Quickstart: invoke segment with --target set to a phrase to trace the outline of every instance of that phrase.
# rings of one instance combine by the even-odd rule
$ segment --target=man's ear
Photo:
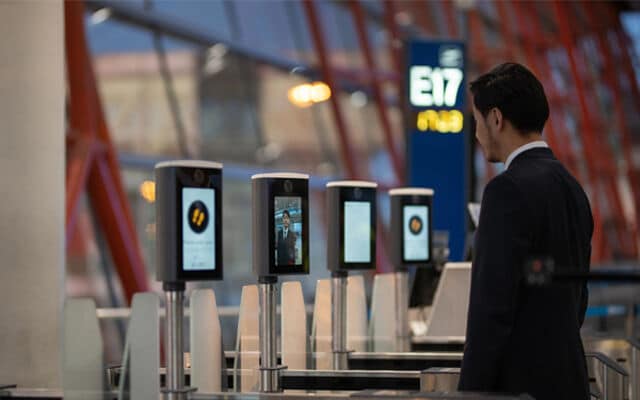
[[[490,123],[492,123],[496,129],[498,131],[503,130],[502,129],[504,125],[504,121],[502,112],[496,107],[492,108]]]

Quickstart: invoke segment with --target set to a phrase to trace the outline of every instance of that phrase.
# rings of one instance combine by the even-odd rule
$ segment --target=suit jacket
[[[459,386],[459,390],[512,393],[528,393],[538,400],[589,399],[588,374],[580,332],[587,305],[587,289],[584,283],[555,283],[548,287],[530,287],[523,282],[523,265],[531,256],[549,256],[554,259],[557,271],[576,271],[585,272],[589,271],[593,222],[589,202],[580,185],[547,148],[534,148],[519,154],[508,169],[489,182],[484,191],[478,228],[476,232],[466,341]]]
[[[288,233],[286,238],[284,238],[284,230],[282,229],[278,230],[277,243],[277,265],[294,265],[296,255],[295,250],[295,246],[297,237],[295,232],[289,227]]]

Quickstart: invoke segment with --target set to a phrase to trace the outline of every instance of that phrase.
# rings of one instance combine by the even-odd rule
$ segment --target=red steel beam
[[[91,93],[84,89],[92,84],[84,79],[85,75],[86,61],[83,57],[81,49],[87,48],[85,36],[78,31],[83,27],[71,23],[71,21],[84,21],[84,8],[81,2],[77,4],[65,4],[65,20],[70,22],[65,23],[65,44],[67,60],[66,64],[69,92],[69,131],[67,139],[66,204],[66,219],[65,223],[66,241],[66,247],[70,243],[75,227],[76,216],[78,203],[85,186],[92,160],[92,150],[95,139],[94,111],[90,106],[92,102]]]
[[[67,141],[68,166],[67,173],[67,239],[70,240],[77,211],[77,203],[83,188],[88,190],[89,198],[95,210],[99,224],[104,230],[106,239],[125,294],[126,301],[130,304],[134,293],[148,290],[146,271],[141,253],[138,239],[121,178],[115,149],[110,136],[101,107],[84,32],[84,3],[77,1],[65,1],[65,35],[70,105],[69,115],[71,140]]]
[[[443,7],[443,11],[445,16],[448,35],[452,38],[458,37],[459,33],[458,25],[457,20],[457,12],[455,3],[452,1],[443,1],[438,3]]]
[[[116,175],[120,175],[118,171],[114,172],[105,158],[98,158],[92,169],[88,187],[88,191],[96,214],[96,218],[104,232],[117,271],[128,303],[130,304],[133,296],[136,292],[148,290],[146,269],[136,240],[132,240],[132,235],[127,218],[127,205],[120,197]]]
[[[391,57],[391,61],[395,71],[396,75],[400,78],[399,81],[403,81],[404,69],[402,50],[402,36],[395,20],[396,12],[395,2],[391,0],[384,0],[383,4],[384,10],[384,21],[385,27],[389,34],[388,41],[389,46],[388,50]],[[402,89],[399,93],[403,93]]]
[[[330,62],[318,16],[315,7],[314,0],[305,0],[302,2],[310,28],[315,49],[319,57],[320,68],[323,79],[333,92],[330,101],[336,127],[339,135],[340,149],[342,161],[347,173],[348,178],[355,179],[359,178],[356,160],[357,156],[350,141],[347,126],[340,107],[336,80]]]
[[[403,117],[403,129],[406,129],[408,125],[406,114],[408,107],[407,95],[406,90],[405,57],[403,53],[403,40],[395,17],[396,11],[395,2],[391,0],[383,0],[384,14],[384,22],[386,30],[389,34],[388,41],[388,51],[394,71],[399,78],[397,82],[397,88],[399,108]],[[407,146],[406,137],[406,132],[401,136],[405,142],[405,151]],[[405,167],[405,180],[407,171]],[[405,166],[407,159],[405,156]]]
[[[425,6],[427,2],[419,0],[407,0],[399,1],[395,0],[395,6],[398,13],[393,16],[404,16],[406,20],[400,23],[408,23],[412,28],[417,29],[420,36],[432,37],[436,34],[435,29],[430,24],[429,16]]]
[[[629,83],[633,100],[635,104],[637,113],[640,113],[640,90],[638,81],[636,77],[630,52],[634,51],[633,46],[630,39],[623,28],[620,20],[613,7],[606,7],[603,11],[603,15],[606,15],[610,25],[613,29],[614,35],[620,48],[620,52],[622,56],[621,64],[624,72]]]
[[[85,140],[81,140],[68,148],[67,154],[66,181],[66,201],[65,246],[68,247],[71,243],[75,231],[78,212],[78,205],[86,184],[94,157],[92,142]]]
[[[601,184],[607,187],[604,194],[607,198],[608,206],[612,208],[612,213],[608,219],[611,223],[611,227],[618,239],[612,243],[620,255],[631,258],[637,257],[636,234],[633,226],[629,226],[624,220],[621,196],[617,184],[617,179],[610,179],[614,177],[618,177],[619,173],[614,162],[615,156],[608,140],[604,135],[610,135],[607,130],[608,126],[598,112],[589,112],[590,124],[596,124],[591,127],[594,134],[595,144],[600,151],[601,157],[595,160],[586,160],[593,163],[595,171],[598,171]],[[600,77],[588,75],[587,66],[589,61],[584,52],[578,44],[579,39],[575,23],[565,28],[571,33],[575,43],[575,50],[573,54],[576,59],[576,64],[581,67],[578,71],[586,95],[584,99],[588,110],[596,110],[600,107],[597,103],[598,94],[595,90],[595,86],[591,81]],[[573,7],[581,3],[564,3],[565,11],[570,11],[569,7]],[[579,9],[573,8],[573,14],[579,15]],[[600,57],[604,59],[604,54],[600,52]],[[583,22],[588,23],[588,19]]]
[[[403,182],[404,170],[403,163],[397,150],[393,135],[392,127],[387,112],[387,108],[380,82],[374,72],[377,71],[376,64],[371,49],[367,35],[366,28],[365,16],[359,1],[350,0],[349,5],[355,22],[359,43],[364,56],[367,68],[373,75],[371,86],[384,136],[384,139],[389,152],[396,179],[396,182]]]
[[[491,64],[492,60],[485,56],[489,51],[484,41],[483,26],[483,21],[479,18],[478,11],[473,9],[468,12],[468,25],[470,32],[469,38],[470,36],[469,44],[473,43],[473,45],[481,55],[477,60],[479,65],[482,70],[486,70],[492,66]],[[485,164],[486,178],[485,176],[487,182],[497,175],[497,169],[496,165],[491,163],[484,156],[483,158]],[[452,3],[446,3],[449,8],[456,6]],[[475,135],[475,132],[471,133]]]
[[[513,3],[513,9],[517,24],[509,24],[505,22],[509,20],[505,2],[497,2],[496,4],[499,17],[505,26],[502,34],[506,41],[506,44],[509,48],[514,45],[512,38],[524,35],[526,25],[525,20],[520,3]],[[555,102],[552,98],[558,95],[554,85],[545,69],[538,66],[537,60],[540,58],[532,47],[524,45],[519,47],[526,63],[541,80],[545,81],[547,94],[549,95],[551,103]],[[561,160],[566,161],[568,151],[563,142],[558,139],[558,134],[555,130],[553,123],[548,123],[545,130],[545,135],[550,147],[551,147]],[[552,110],[556,107],[551,107]]]
[[[566,118],[562,115],[553,117],[559,110],[563,113],[568,112],[564,108],[568,102],[561,100],[557,92],[555,85],[550,77],[550,66],[543,52],[547,49],[534,48],[525,41],[523,46],[525,58],[529,60],[529,64],[534,70],[539,72],[542,80],[548,82],[548,89],[550,89],[551,115],[552,119],[545,130],[548,135],[549,143],[552,148],[560,150],[556,155],[564,161],[576,178],[581,176],[575,153],[569,142],[569,134],[562,129],[556,130],[555,126],[557,123],[556,118]],[[518,30],[516,37],[520,38],[535,37],[543,37],[544,33],[537,17],[537,12],[533,9],[534,3],[514,2],[512,4]],[[601,229],[599,228],[594,233],[594,248],[593,257],[594,261],[600,261],[603,257],[606,242]],[[599,191],[593,190],[593,212],[596,227],[601,227],[602,221],[598,204]],[[587,175],[582,178],[591,183],[588,164],[586,169]],[[556,143],[553,143],[552,137],[554,138]]]
[[[613,56],[603,36],[606,32],[598,29],[600,19],[593,6],[582,6],[593,32],[599,32],[594,34],[596,43],[604,63],[604,69],[602,77],[613,94],[614,110],[618,124],[621,144],[621,148],[625,161],[625,171],[629,180],[634,201],[634,211],[640,203],[640,183],[637,172],[633,166],[632,143],[631,136],[625,123],[626,118],[622,101],[623,95],[618,79],[616,79],[616,69],[613,63]],[[636,213],[636,220],[629,228],[633,240],[630,244],[634,256],[638,258],[638,227],[640,224],[640,213]],[[610,180],[615,185],[614,180]]]
[[[601,154],[598,150],[598,139],[594,131],[594,122],[591,117],[586,100],[587,93],[580,75],[577,63],[577,58],[574,49],[574,44],[573,37],[570,26],[566,22],[570,20],[566,9],[566,4],[556,0],[553,4],[553,10],[555,17],[556,25],[558,28],[563,46],[566,52],[578,99],[580,113],[582,122],[583,144],[586,159],[589,164],[589,179],[593,185],[592,190],[594,206],[594,218],[596,225],[594,235],[601,235],[604,224],[600,217],[600,212],[599,189],[598,184],[600,180],[597,175],[598,167],[597,162],[600,158]],[[606,250],[596,248],[596,260],[603,256],[600,252]],[[603,246],[605,238],[601,237]],[[596,221],[596,213],[598,217]]]

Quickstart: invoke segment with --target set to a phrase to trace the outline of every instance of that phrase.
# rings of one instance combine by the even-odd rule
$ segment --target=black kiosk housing
[[[252,176],[253,236],[253,266],[254,274],[259,277],[275,276],[290,274],[309,274],[309,252],[308,175],[293,173],[267,173]]]
[[[214,162],[191,160],[159,162],[155,167],[156,193],[156,228],[157,280],[167,283],[200,280],[219,280],[223,278],[222,254],[222,164]]]
[[[390,236],[391,240],[390,257],[395,269],[405,269],[410,266],[428,267],[433,265],[433,249],[432,206],[434,191],[428,188],[414,188],[408,187],[389,190],[391,206]]]
[[[328,226],[327,249],[327,263],[329,271],[342,271],[376,269],[376,198],[377,184],[373,182],[359,181],[336,181],[326,184],[327,200],[327,220]]]

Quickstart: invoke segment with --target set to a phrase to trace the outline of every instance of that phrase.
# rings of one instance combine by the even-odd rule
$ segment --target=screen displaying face
[[[216,266],[215,262],[216,258],[215,249],[215,189],[207,188],[182,188],[182,232],[183,269],[184,271],[215,270]]]
[[[367,263],[371,262],[371,203],[360,201],[344,201],[344,226],[343,230],[344,244],[344,263]]]
[[[303,256],[302,251],[302,205],[301,197],[295,196],[276,196],[274,199],[275,242],[276,246],[275,251],[275,266],[297,265],[301,265]]]
[[[405,205],[403,209],[403,257],[405,261],[420,261],[424,262],[429,261],[429,219],[428,206],[424,205]]]

